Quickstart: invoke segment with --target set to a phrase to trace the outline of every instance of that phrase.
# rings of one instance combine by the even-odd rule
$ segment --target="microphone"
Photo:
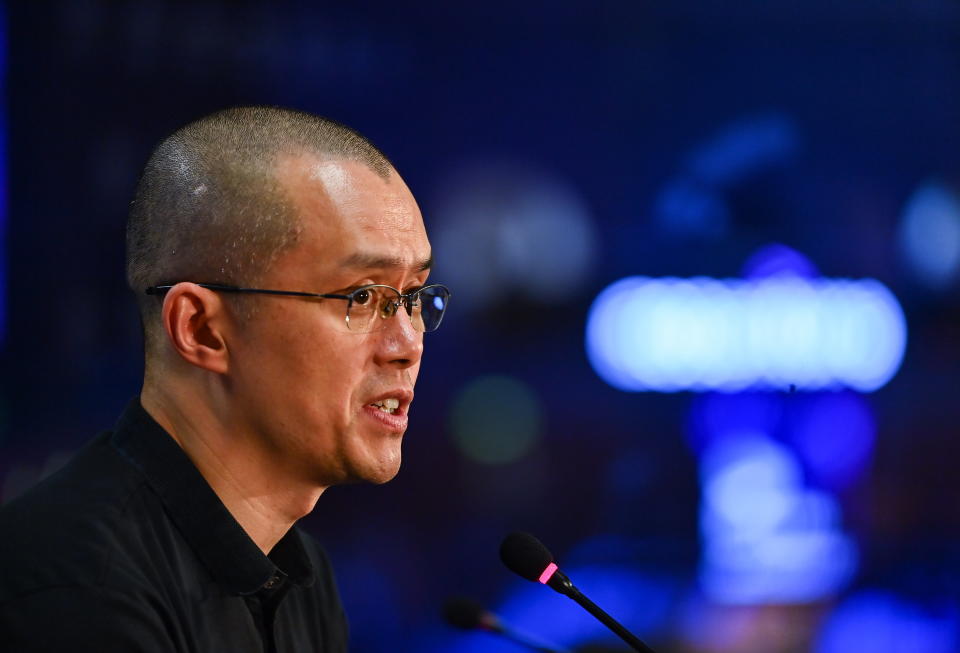
[[[590,600],[577,589],[570,580],[558,567],[551,552],[532,534],[521,532],[515,532],[508,535],[503,541],[500,548],[500,558],[507,568],[530,581],[539,582],[572,599],[617,635],[633,649],[642,653],[655,653],[653,650]]]
[[[458,596],[449,598],[444,604],[443,615],[448,624],[466,630],[478,629],[496,634],[535,651],[543,653],[570,653],[565,650],[543,642],[509,627],[494,613],[487,610],[479,603],[469,598]]]

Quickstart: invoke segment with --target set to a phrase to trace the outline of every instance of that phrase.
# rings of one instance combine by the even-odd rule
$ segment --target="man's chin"
[[[397,463],[391,466],[378,469],[366,475],[363,480],[367,482],[380,485],[388,482],[395,478],[399,472],[400,466],[399,460]]]
[[[338,483],[332,485],[345,485],[368,484],[382,485],[394,479],[398,473],[399,469],[392,472],[383,472],[371,473],[367,472],[352,474],[346,477]]]
[[[393,456],[386,460],[369,461],[365,464],[357,465],[352,468],[345,483],[368,483],[380,485],[388,482],[395,478],[399,472],[401,464],[399,453],[394,460]]]

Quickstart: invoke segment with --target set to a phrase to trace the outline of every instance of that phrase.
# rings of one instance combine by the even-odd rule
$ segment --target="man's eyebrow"
[[[341,261],[341,267],[359,269],[375,269],[398,268],[407,267],[407,262],[397,257],[392,257],[369,253],[358,252],[351,255]],[[433,258],[431,254],[427,259],[413,263],[413,266],[417,272],[425,271],[431,269],[433,265]]]

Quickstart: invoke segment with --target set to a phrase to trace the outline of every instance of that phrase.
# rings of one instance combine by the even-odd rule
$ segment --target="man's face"
[[[241,426],[279,469],[322,487],[358,479],[381,483],[394,477],[400,466],[402,440],[422,354],[423,334],[415,331],[404,309],[385,322],[383,330],[367,333],[350,332],[345,321],[347,301],[336,299],[313,300],[290,297],[256,296],[257,306],[250,322],[239,327],[230,354],[229,380]],[[277,175],[299,214],[301,231],[297,244],[279,256],[261,282],[261,287],[285,290],[345,294],[359,286],[377,282],[405,291],[425,284],[431,252],[418,206],[402,179],[393,171],[387,181],[359,162],[323,161],[306,155],[281,160]],[[393,415],[374,405],[390,398],[400,401]]]

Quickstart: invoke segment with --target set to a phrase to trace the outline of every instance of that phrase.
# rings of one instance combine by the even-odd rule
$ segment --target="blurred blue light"
[[[701,475],[704,501],[703,514],[720,525],[709,524],[706,529],[711,532],[735,530],[738,537],[747,537],[775,530],[795,508],[800,496],[798,490],[801,485],[801,471],[796,461],[786,448],[765,438],[762,434],[744,433],[708,450],[701,464]]]
[[[861,477],[868,468],[874,446],[876,426],[872,410],[864,397],[852,392],[826,393],[810,398],[802,411],[792,423],[791,440],[813,478],[820,486],[835,490],[842,490]]]
[[[695,178],[717,186],[728,186],[792,155],[798,147],[799,137],[795,124],[788,116],[771,114],[749,117],[728,125],[696,152],[692,156],[689,167]]]
[[[807,390],[848,387],[864,392],[872,392],[888,382],[900,367],[906,343],[906,323],[898,301],[886,287],[874,280],[805,280],[790,275],[756,280],[735,280],[629,277],[616,282],[600,293],[589,310],[586,329],[586,348],[592,367],[608,383],[624,391],[736,391],[751,387],[785,389],[791,386]]]
[[[853,542],[838,530],[840,510],[832,496],[825,493],[806,489],[800,465],[788,448],[758,432],[730,433],[705,451],[701,464],[703,499],[700,517],[704,548],[700,579],[703,592],[716,603],[749,604],[814,601],[835,592],[848,582],[856,568],[857,556]]]
[[[773,243],[761,248],[750,257],[744,265],[743,278],[754,279],[786,275],[790,275],[807,278],[814,278],[818,276],[818,271],[811,261],[798,251],[781,244]]]
[[[654,210],[658,220],[667,232],[682,235],[719,236],[727,231],[730,221],[729,210],[723,198],[719,193],[684,178],[679,178],[667,184],[656,198]]]
[[[773,534],[756,540],[715,539],[705,543],[704,559],[700,575],[701,589],[710,599],[718,603],[748,605],[815,602],[836,594],[849,582],[856,570],[858,558],[856,546],[852,539],[838,531],[812,530],[808,532],[787,532]]]
[[[900,227],[900,241],[902,250],[908,263],[917,277],[925,284],[937,288],[950,284],[960,274],[960,197],[955,190],[938,183],[929,183],[920,187],[909,200],[904,210]]]
[[[848,598],[828,617],[819,636],[815,649],[816,653],[898,653],[902,651],[921,653],[953,653],[960,647],[960,616],[955,602],[943,601],[934,605],[922,606],[910,603],[888,592],[865,591]]]
[[[539,304],[566,304],[591,275],[597,255],[599,238],[591,210],[577,189],[563,178],[536,167],[509,161],[489,161],[473,164],[451,175],[442,186],[431,212],[441,217],[436,234],[437,250],[443,250],[452,265],[436,270],[457,293],[457,303],[460,309],[486,311],[496,301],[532,300]]]
[[[780,399],[776,394],[763,392],[746,392],[733,394],[721,393],[707,393],[697,396],[691,406],[688,419],[688,440],[693,450],[699,454],[719,439],[729,434],[745,432],[774,433],[779,427],[783,409]]]
[[[767,114],[746,117],[724,127],[694,151],[687,160],[686,170],[668,182],[658,195],[654,204],[654,217],[665,231],[682,235],[715,236],[724,234],[730,226],[730,213],[724,194],[728,189],[758,173],[789,158],[798,149],[799,137],[794,121],[786,115]]]

